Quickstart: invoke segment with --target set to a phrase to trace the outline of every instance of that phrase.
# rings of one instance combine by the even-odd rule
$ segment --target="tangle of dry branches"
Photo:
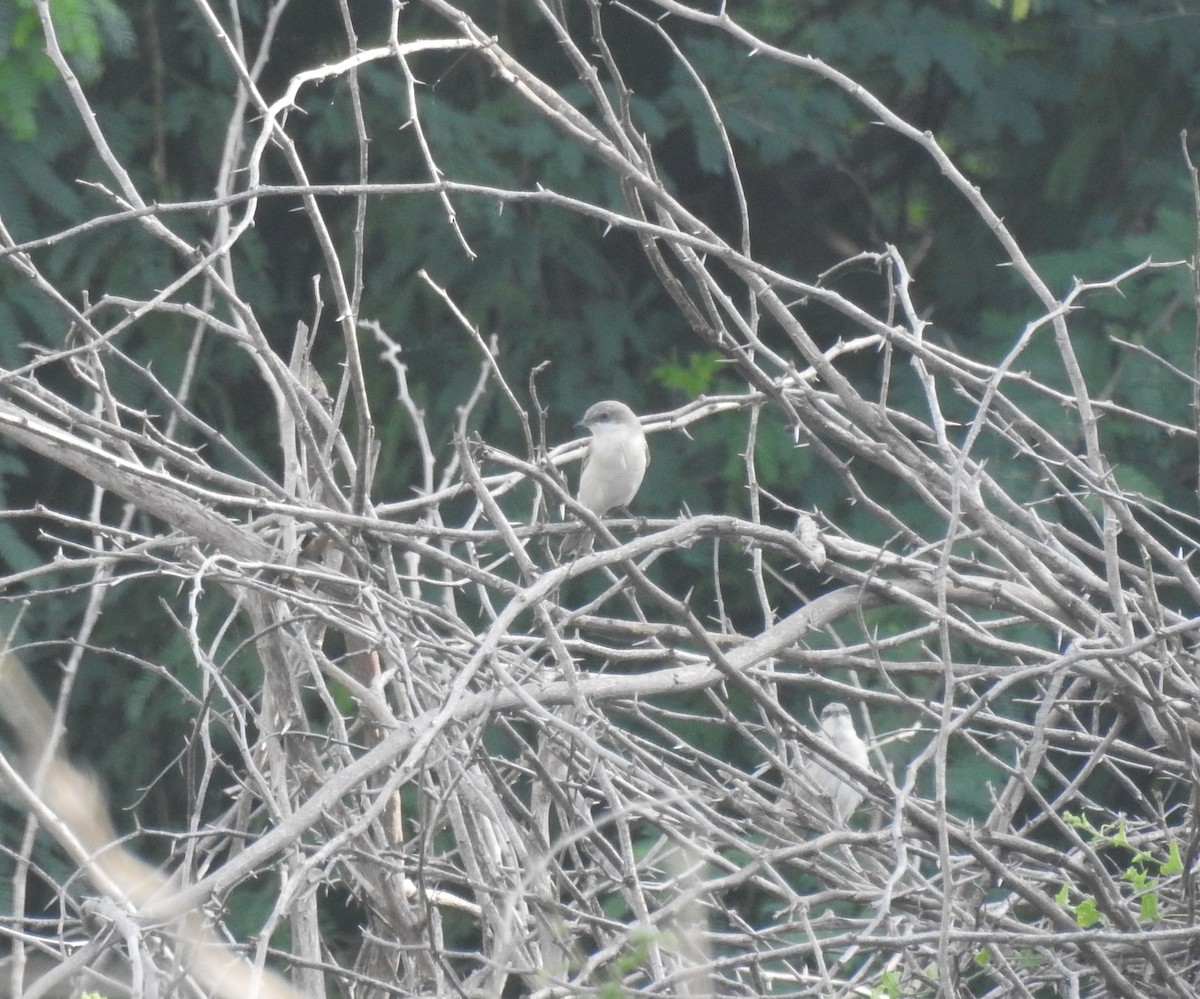
[[[277,97],[259,89],[265,53],[249,52],[215,4],[195,3],[238,86],[217,192],[203,203],[157,204],[140,193],[57,46],[50,0],[36,0],[49,51],[108,176],[99,179],[112,210],[94,225],[138,227],[179,265],[166,287],[77,299],[39,272],[39,251],[88,234],[86,226],[19,244],[0,230],[0,258],[63,314],[63,345],[1,374],[0,437],[80,475],[95,492],[85,514],[46,501],[30,512],[55,550],[42,567],[3,580],[35,610],[59,588],[87,593],[88,611],[60,647],[62,669],[34,761],[6,758],[4,790],[37,829],[73,828],[36,761],[61,760],[71,686],[105,606],[127,581],[151,579],[187,609],[163,623],[187,641],[199,688],[173,683],[194,712],[191,827],[164,831],[171,848],[150,910],[104,869],[104,839],[80,840],[73,858],[87,880],[58,884],[64,916],[49,926],[6,914],[9,993],[47,996],[91,966],[106,994],[209,995],[187,958],[186,915],[216,941],[230,892],[255,879],[277,885],[260,934],[234,943],[253,975],[283,973],[299,995],[593,996],[605,988],[662,996],[1042,995],[1199,996],[1200,943],[1195,914],[1197,703],[1195,519],[1124,488],[1107,457],[1099,423],[1114,409],[1084,378],[1072,343],[1071,310],[1093,292],[1140,280],[1154,261],[1055,296],[980,192],[938,143],[829,66],[754,38],[728,13],[657,0],[654,31],[708,31],[839,91],[937,165],[1041,310],[995,364],[927,338],[902,253],[889,246],[856,261],[878,275],[873,306],[755,259],[744,213],[739,239],[727,240],[660,181],[653,146],[637,128],[598,9],[590,32],[539,5],[590,100],[583,112],[471,19],[469,5],[425,0],[444,30],[408,40],[395,2],[390,42],[295,74]],[[576,213],[632,233],[699,343],[719,353],[744,388],[645,417],[652,453],[697,425],[741,419],[747,497],[742,512],[613,521],[593,552],[565,566],[553,558],[572,501],[562,473],[583,442],[544,446],[542,414],[502,370],[497,347],[428,274],[479,371],[450,440],[428,422],[405,366],[406,333],[362,312],[362,215],[374,199],[437,198],[462,254],[473,253],[455,213],[465,199]],[[463,180],[425,139],[415,97],[424,58],[445,53],[472,60],[615,179],[624,204],[588,204],[539,184],[504,190]],[[314,185],[293,129],[296,113],[317,83],[353,82],[366,66],[397,80],[409,139],[422,147],[429,178],[409,184]],[[320,284],[336,319],[300,327],[285,351],[238,290],[239,245],[264,198],[296,197],[323,262]],[[233,428],[200,419],[186,374],[170,385],[126,349],[130,337],[166,318],[191,357],[219,348],[245,352],[258,370],[259,419],[278,440],[278,475],[241,453]],[[756,433],[763,419],[779,422],[875,524],[868,539],[770,493],[756,480]],[[372,484],[381,439],[363,369],[384,364],[422,473],[411,494],[381,497]],[[872,750],[869,770],[828,746],[807,710],[843,701]],[[844,824],[803,774],[816,754],[865,795]],[[335,889],[362,907],[362,938],[348,951],[324,938],[320,914]],[[524,432],[517,454],[473,432],[483,399],[498,399]],[[708,586],[657,572],[664,557],[688,548],[712,554]],[[354,200],[361,216],[350,246],[336,242],[322,212],[333,195]],[[721,606],[731,577],[757,600],[758,628],[735,628]],[[253,684],[225,669],[224,636],[241,628],[259,671]],[[6,846],[23,884],[36,879],[30,835]],[[982,772],[971,817],[955,813],[955,779]],[[837,317],[845,336],[818,344],[806,325],[813,310]],[[889,389],[902,379],[920,386],[923,414],[893,406]],[[880,501],[873,474],[899,484],[914,500],[903,510]],[[1154,412],[1122,412],[1159,434],[1195,435]],[[1044,429],[1035,414],[1049,403],[1069,414],[1070,437]],[[1055,377],[1025,368],[1027,350],[1052,343]],[[289,183],[262,181],[267,152],[287,167]],[[182,236],[181,217],[210,220],[203,241]],[[868,386],[846,367],[867,357],[880,373]],[[157,401],[152,413],[122,397],[131,387]],[[1120,788],[1122,809],[1096,797],[1098,787]]]

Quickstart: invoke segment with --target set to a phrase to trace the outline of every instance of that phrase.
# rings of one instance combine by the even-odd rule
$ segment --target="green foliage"
[[[880,977],[880,981],[872,990],[872,999],[899,999],[902,994],[900,987],[900,974],[894,970],[884,972]]]
[[[996,10],[1007,12],[1013,22],[1019,22],[1024,20],[1029,16],[1032,5],[1032,0],[987,0]]]
[[[915,990],[904,984],[903,972],[893,969],[881,973],[877,982],[871,989],[871,999],[897,999],[928,994],[928,990],[918,985]]]
[[[1128,836],[1124,819],[1096,828],[1085,815],[1064,811],[1062,818],[1068,825],[1085,835],[1092,846],[1125,851],[1120,879],[1131,887],[1129,901],[1137,904],[1139,922],[1157,924],[1164,918],[1159,907],[1160,896],[1159,887],[1161,878],[1181,873],[1183,866],[1178,842],[1173,838],[1168,841],[1167,855],[1163,857],[1133,845]],[[1105,920],[1094,897],[1085,894],[1077,903],[1070,900],[1078,893],[1071,884],[1064,882],[1055,897],[1055,901],[1071,910],[1078,925],[1084,929]]]
[[[11,0],[0,8],[0,124],[19,142],[31,141],[39,131],[37,110],[41,93],[58,75],[45,51],[40,22],[32,0]],[[93,80],[102,72],[102,58],[105,47],[117,54],[129,53],[134,39],[127,14],[112,0],[55,0],[52,11],[58,45],[83,83]]]
[[[606,980],[600,987],[597,993],[600,999],[624,999],[630,994],[623,985],[623,978],[643,967],[649,956],[649,946],[657,938],[662,936],[657,930],[633,930],[629,935],[627,945],[606,970]]]
[[[675,361],[664,362],[657,366],[652,373],[652,377],[667,390],[681,392],[686,398],[694,398],[709,392],[722,365],[722,357],[714,352],[692,353],[688,355],[687,361],[682,363]]]

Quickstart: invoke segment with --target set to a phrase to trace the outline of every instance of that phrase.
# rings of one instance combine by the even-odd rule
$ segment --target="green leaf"
[[[1165,876],[1183,872],[1183,865],[1177,840],[1171,839],[1169,847],[1169,855],[1167,860],[1163,862],[1160,868],[1160,875]]]
[[[1143,921],[1155,923],[1160,921],[1160,916],[1157,905],[1158,893],[1155,891],[1149,891],[1141,896],[1139,918]]]
[[[1068,904],[1070,895],[1069,885],[1065,881],[1054,897],[1055,902],[1062,905]]]
[[[872,989],[872,999],[900,999],[901,994],[900,981],[900,973],[891,969],[881,974],[878,985]]]
[[[1122,879],[1128,881],[1133,887],[1135,891],[1143,891],[1149,886],[1156,884],[1156,879],[1151,879],[1143,868],[1136,866],[1130,866],[1122,875]]]
[[[1013,23],[1019,23],[1027,19],[1031,11],[1032,0],[1011,0],[1011,4],[1006,0],[988,0],[989,4],[997,10],[1003,12],[1007,8],[1010,19]]]
[[[976,951],[973,957],[974,962],[981,967],[987,966],[991,961],[992,957],[989,948],[985,946]]]
[[[1075,908],[1075,918],[1077,923],[1080,927],[1085,929],[1095,924],[1101,917],[1094,898],[1088,897],[1079,903]]]

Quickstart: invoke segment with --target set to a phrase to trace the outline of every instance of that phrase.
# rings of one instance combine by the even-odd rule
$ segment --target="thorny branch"
[[[581,996],[614,982],[652,995],[871,995],[887,979],[951,996],[966,981],[987,994],[1197,995],[1200,931],[1195,925],[1197,713],[1195,521],[1121,487],[1106,459],[1096,420],[1113,408],[1090,391],[1072,351],[1070,312],[1077,299],[1164,265],[1149,262],[1056,300],[983,195],[935,142],[833,68],[755,39],[731,17],[659,0],[655,28],[686,63],[670,32],[683,19],[839,88],[932,159],[996,239],[1043,309],[993,366],[926,339],[899,250],[878,253],[879,314],[804,276],[782,274],[755,260],[739,184],[739,240],[731,245],[662,183],[594,4],[587,34],[538,5],[592,97],[584,113],[451,2],[427,0],[445,34],[403,41],[397,3],[389,46],[360,50],[347,21],[347,58],[298,72],[275,101],[258,89],[267,50],[253,55],[204,0],[197,4],[239,87],[215,199],[158,206],[141,197],[56,45],[49,2],[37,1],[52,56],[109,175],[113,214],[17,245],[0,227],[0,259],[63,311],[64,345],[1,375],[0,436],[73,470],[95,489],[85,518],[46,505],[29,512],[58,550],[42,567],[3,580],[34,605],[62,588],[88,591],[91,609],[75,635],[61,637],[68,664],[45,746],[2,765],[0,788],[30,812],[11,893],[18,904],[33,878],[33,830],[52,831],[91,883],[58,884],[67,918],[50,928],[15,910],[0,926],[9,945],[8,992],[40,995],[80,967],[120,953],[118,978],[204,994],[188,948],[218,948],[220,908],[239,885],[273,873],[280,887],[266,925],[290,927],[290,951],[272,951],[266,934],[230,967],[276,987],[267,966],[284,969],[300,994],[405,994]],[[492,349],[445,289],[426,279],[477,352],[477,387],[461,404],[457,441],[439,440],[409,383],[403,334],[360,312],[367,199],[434,197],[444,207],[449,233],[471,256],[452,197],[565,208],[633,232],[688,325],[744,379],[746,392],[704,398],[645,420],[653,449],[693,424],[749,414],[744,464],[750,499],[744,515],[605,522],[596,551],[564,566],[552,554],[568,522],[547,522],[544,511],[575,507],[558,470],[582,454],[580,441],[542,451]],[[149,578],[190,595],[172,621],[191,649],[201,692],[176,685],[194,709],[199,794],[147,910],[106,857],[107,818],[81,839],[64,797],[48,791],[46,767],[61,766],[61,726],[74,672],[114,587]],[[587,205],[540,185],[505,191],[458,180],[423,130],[415,96],[423,57],[449,50],[476,61],[618,181],[625,205]],[[238,289],[236,248],[266,196],[299,197],[332,290],[342,365],[319,369],[307,328],[281,358]],[[173,388],[124,350],[128,332],[164,314],[194,323],[193,354],[222,344],[253,357],[286,468],[278,478],[238,451],[234,435],[192,413],[187,378]],[[111,225],[139,225],[179,259],[181,277],[139,299],[123,289],[80,309],[39,274],[36,253]],[[874,545],[768,494],[756,481],[756,434],[767,419],[784,423],[892,542]],[[349,78],[360,156],[356,185],[312,185],[288,116],[313,82]],[[394,75],[428,181],[372,185],[356,71],[368,64]],[[377,416],[368,407],[360,346],[372,341],[387,364],[422,467],[416,496],[373,493]],[[320,937],[321,888],[340,885],[364,910],[363,941],[349,957]],[[842,700],[873,747],[868,770],[822,741],[808,708]],[[858,816],[842,825],[803,774],[810,758],[823,757],[867,797]],[[476,410],[493,393],[520,417],[527,453],[517,455],[470,437]],[[698,605],[695,582],[659,576],[663,558],[695,546],[710,551],[712,604]],[[864,467],[892,476],[940,526],[935,538],[877,498]],[[764,618],[758,633],[740,634],[721,607],[722,586],[740,570]],[[1051,335],[1069,392],[1014,365],[1027,346]],[[256,684],[226,672],[221,639],[240,623],[262,673]],[[974,760],[997,780],[975,788],[981,822],[956,814],[953,782]],[[825,347],[809,336],[804,311],[817,303],[841,315],[853,337]],[[358,198],[354,239],[340,247],[321,213],[323,197]],[[1076,441],[1055,438],[1032,416],[1031,398],[1074,412]],[[923,417],[893,406],[887,387],[915,371],[926,405]],[[874,396],[845,374],[845,363],[880,350],[884,365]],[[171,419],[169,433],[117,393],[132,377]],[[1147,886],[1130,879],[1129,849],[1153,864],[1156,919],[1145,919]],[[280,150],[294,183],[260,186],[261,160],[269,147]],[[1119,816],[1093,794],[1098,782],[1119,783],[1138,807]],[[212,212],[211,239],[189,243],[172,225]],[[980,456],[1001,447],[1027,475],[1002,476]],[[1181,436],[1195,431],[1125,407],[1121,416]],[[720,129],[720,110],[693,67],[685,66]],[[1070,507],[1080,528],[1046,515],[1050,499]],[[797,519],[794,531],[771,522],[777,507]],[[907,722],[883,733],[871,721],[886,716]],[[871,614],[891,608],[889,632]]]

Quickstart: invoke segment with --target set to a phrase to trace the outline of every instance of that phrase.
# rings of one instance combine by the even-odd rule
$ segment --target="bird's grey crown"
[[[586,425],[602,422],[610,422],[616,420],[619,414],[616,406],[609,402],[601,402],[595,404],[588,409],[581,422]]]

